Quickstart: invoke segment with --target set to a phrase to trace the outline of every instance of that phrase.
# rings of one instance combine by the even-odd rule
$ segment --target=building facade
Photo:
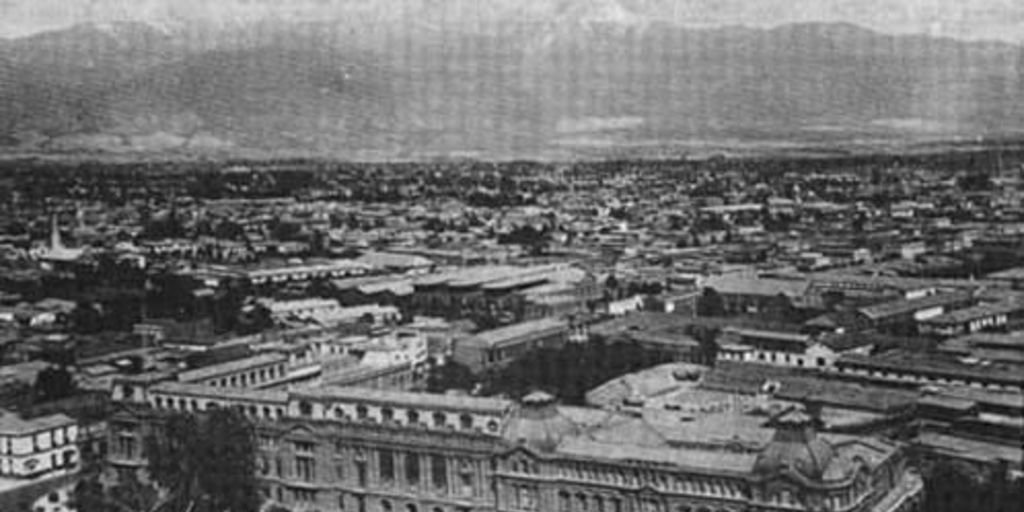
[[[111,428],[110,472],[125,478],[145,474],[145,452],[140,440],[171,411],[199,412],[214,407],[236,407],[252,420],[258,433],[257,470],[264,499],[296,511],[421,512],[520,511],[568,512],[713,512],[817,510],[897,512],[915,510],[921,498],[921,480],[908,468],[902,447],[872,438],[826,438],[815,433],[812,419],[798,410],[776,418],[735,418],[744,425],[754,425],[739,438],[724,439],[710,428],[679,427],[679,419],[651,418],[605,410],[558,406],[551,396],[536,392],[518,403],[502,399],[425,394],[344,387],[324,387],[286,392],[213,389],[205,386],[164,382],[126,395]]]

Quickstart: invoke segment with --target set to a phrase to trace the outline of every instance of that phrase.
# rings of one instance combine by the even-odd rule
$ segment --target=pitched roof
[[[193,382],[254,368],[257,368],[287,361],[287,357],[278,353],[264,353],[253,356],[234,360],[219,364],[197,368],[193,370],[186,371],[179,374],[179,380],[183,382]]]
[[[459,342],[464,344],[491,347],[518,340],[518,339],[531,336],[544,336],[556,331],[568,329],[567,323],[562,319],[555,317],[547,317],[541,319],[518,323],[499,328],[481,332]]]
[[[57,414],[30,419],[24,419],[12,413],[5,412],[0,415],[0,434],[16,436],[75,425],[77,424],[75,420],[63,414]]]
[[[956,292],[937,294],[915,299],[903,299],[860,308],[859,312],[870,319],[875,320],[896,316],[904,315],[941,306],[946,306],[970,301],[974,295],[969,291],[956,291]]]
[[[1024,304],[1011,302],[981,304],[969,308],[957,310],[932,318],[925,320],[924,323],[943,325],[954,325],[991,316],[1008,314],[1021,311],[1024,311]]]
[[[772,296],[784,295],[790,297],[802,297],[807,291],[811,283],[806,280],[770,279],[753,278],[728,275],[712,276],[705,281],[704,286],[713,289],[720,294]]]

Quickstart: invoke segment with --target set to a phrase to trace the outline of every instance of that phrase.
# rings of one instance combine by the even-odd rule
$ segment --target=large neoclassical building
[[[921,479],[908,467],[904,449],[881,439],[818,434],[814,418],[799,408],[769,416],[753,411],[729,410],[693,417],[670,411],[651,410],[627,412],[560,406],[549,396],[538,392],[518,402],[500,399],[425,394],[345,387],[320,387],[288,391],[229,389],[167,381],[135,379],[115,384],[114,399],[121,406],[110,427],[109,474],[123,477],[144,473],[145,455],[141,439],[153,423],[169,411],[199,412],[217,407],[236,407],[254,421],[258,434],[257,467],[267,504],[279,504],[297,512],[457,512],[508,511],[571,512],[712,512],[773,511],[898,512],[915,510],[923,497]]]

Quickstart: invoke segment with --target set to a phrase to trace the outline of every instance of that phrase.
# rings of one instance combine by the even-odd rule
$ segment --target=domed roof
[[[754,472],[761,474],[773,474],[791,470],[811,480],[821,480],[836,455],[832,446],[825,440],[817,436],[813,426],[813,419],[802,412],[791,412],[776,420],[776,431],[772,441],[759,455],[755,463]]]
[[[506,424],[503,434],[504,438],[510,441],[523,444],[542,451],[553,451],[565,436],[579,435],[580,429],[573,421],[561,414],[556,405],[555,398],[547,393],[535,392],[523,398],[519,406]]]

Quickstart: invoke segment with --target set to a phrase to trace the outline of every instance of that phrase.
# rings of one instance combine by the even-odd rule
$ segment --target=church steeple
[[[58,215],[55,213],[51,215],[51,231],[50,250],[56,250],[62,249],[64,248],[61,236]]]

